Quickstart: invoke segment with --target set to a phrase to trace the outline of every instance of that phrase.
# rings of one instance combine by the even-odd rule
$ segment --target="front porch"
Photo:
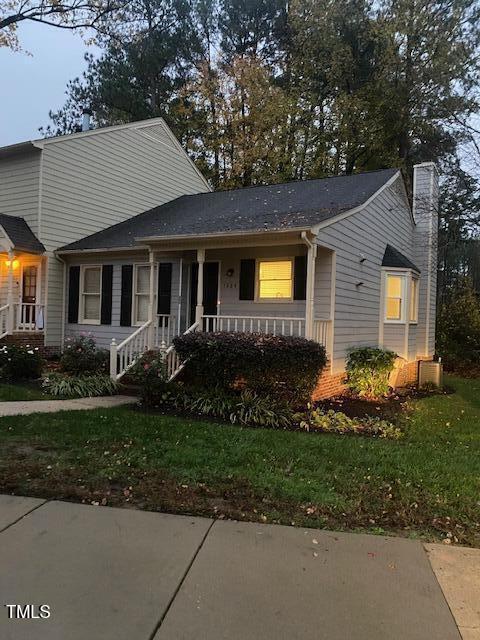
[[[133,265],[132,300],[132,318],[140,326],[120,342],[114,336],[110,345],[110,376],[118,380],[147,349],[160,349],[166,352],[169,376],[174,378],[180,367],[172,343],[174,337],[188,331],[232,331],[303,337],[316,341],[325,346],[328,356],[332,353],[333,335],[333,292],[334,254],[329,249],[315,245],[305,236],[299,244],[297,235],[295,244],[285,236],[282,243],[273,238],[267,245],[196,248],[180,251],[173,249],[167,255],[164,248],[150,247],[148,264]],[[149,316],[140,324],[138,316],[142,308]]]

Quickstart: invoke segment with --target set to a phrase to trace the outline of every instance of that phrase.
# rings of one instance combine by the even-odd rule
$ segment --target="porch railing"
[[[155,328],[155,347],[169,347],[173,339],[178,333],[178,328],[175,316],[170,314],[159,314],[157,317],[157,322]]]
[[[328,350],[330,347],[330,342],[331,320],[314,320],[313,329],[313,340],[321,344]]]
[[[234,331],[252,333],[267,333],[275,335],[279,335],[298,336],[303,337],[305,334],[305,318],[289,318],[258,316],[241,316],[203,315],[202,329],[207,332],[228,331]]]
[[[174,345],[171,345],[165,352],[165,362],[166,366],[167,378],[169,382],[173,380],[181,371],[185,367],[186,362],[181,362],[180,358],[178,354],[175,350]],[[200,323],[195,322],[183,333],[186,334],[196,331],[200,327]]]
[[[44,327],[44,304],[28,303],[16,303],[14,306],[14,324],[13,331],[43,331]]]
[[[116,340],[112,339],[110,346],[110,377],[114,380],[119,380],[135,363],[142,354],[148,350],[149,344],[151,320],[145,323],[123,341],[117,345]]]
[[[8,322],[9,308],[9,304],[0,307],[0,340],[8,334]]]

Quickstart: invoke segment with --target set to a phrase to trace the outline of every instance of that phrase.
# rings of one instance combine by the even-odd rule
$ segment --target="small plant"
[[[140,392],[143,403],[148,406],[158,406],[168,403],[173,400],[172,387],[168,385],[168,379],[164,357],[162,353],[157,351],[152,351],[144,354],[130,370],[128,376],[132,381],[140,387]]]
[[[42,372],[44,361],[39,352],[38,346],[34,348],[29,345],[24,346],[10,345],[4,345],[0,350],[0,377],[5,380],[10,381],[14,381],[39,378]]]
[[[366,416],[363,418],[351,418],[342,412],[337,412],[332,410],[324,411],[318,407],[301,414],[295,416],[301,429],[309,431],[320,431],[328,433],[347,434],[360,434],[381,437],[379,438],[398,439],[403,438],[403,433],[400,428],[385,420],[371,416]]]
[[[237,423],[255,426],[262,426],[278,428],[286,428],[291,425],[293,416],[291,410],[286,406],[276,406],[269,397],[261,397],[248,389],[244,389],[229,416],[230,420],[233,424]]]
[[[118,392],[118,383],[112,380],[108,375],[102,374],[75,376],[66,375],[61,373],[52,373],[43,379],[42,387],[45,392],[56,397],[69,398],[92,397],[98,396],[113,395]]]
[[[61,370],[67,373],[78,376],[84,374],[97,374],[106,372],[109,355],[107,350],[98,348],[93,337],[88,334],[79,334],[81,335],[66,339],[64,350],[60,359],[60,366]]]
[[[346,383],[352,392],[359,396],[369,399],[377,399],[387,394],[389,390],[389,375],[393,369],[395,360],[397,356],[394,352],[378,348],[366,347],[362,347],[349,350],[346,368],[347,374]]]

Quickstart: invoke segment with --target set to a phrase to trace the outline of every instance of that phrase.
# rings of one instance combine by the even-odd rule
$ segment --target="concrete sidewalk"
[[[3,604],[49,604],[51,613],[48,619],[8,619],[6,607],[0,609],[0,639],[5,640],[111,640],[295,640],[460,640],[460,634],[421,543],[398,538],[336,533],[272,525],[233,522],[66,503],[0,496],[0,591]]]
[[[0,402],[0,417],[38,413],[54,413],[62,411],[81,410],[100,408],[108,408],[121,406],[131,404],[138,402],[138,398],[133,396],[118,395],[108,396],[63,400],[46,400],[22,401]]]

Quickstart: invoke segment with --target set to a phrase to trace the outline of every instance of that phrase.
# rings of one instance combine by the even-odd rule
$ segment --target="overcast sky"
[[[21,46],[32,55],[23,52],[15,53],[4,47],[0,48],[1,95],[0,100],[0,146],[40,137],[38,127],[48,125],[48,112],[61,106],[65,99],[65,91],[68,80],[80,75],[85,68],[84,54],[87,48],[80,36],[69,31],[32,23],[23,23],[18,30]]]

